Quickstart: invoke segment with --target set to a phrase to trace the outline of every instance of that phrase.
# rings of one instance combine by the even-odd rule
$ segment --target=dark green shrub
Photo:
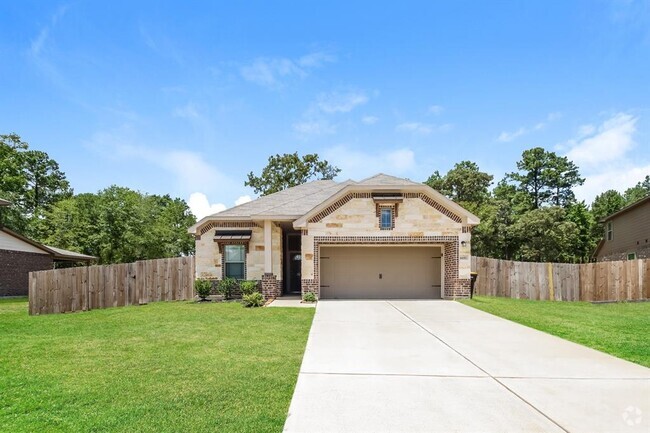
[[[254,292],[250,294],[244,294],[242,297],[242,302],[245,307],[259,307],[263,306],[265,302],[263,297],[261,293],[257,292]]]
[[[312,292],[305,292],[302,297],[303,301],[306,302],[316,302],[317,300],[317,299],[316,295]]]
[[[246,295],[250,295],[256,292],[259,292],[258,287],[258,281],[247,280],[245,281],[241,281],[239,284],[240,290],[242,294],[242,296]]]
[[[228,277],[219,281],[218,288],[219,293],[222,294],[225,300],[229,300],[232,299],[233,293],[237,286],[237,280],[233,278]]]
[[[202,301],[205,301],[210,294],[212,287],[212,283],[210,280],[202,279],[196,279],[194,282],[194,288],[197,294]]]

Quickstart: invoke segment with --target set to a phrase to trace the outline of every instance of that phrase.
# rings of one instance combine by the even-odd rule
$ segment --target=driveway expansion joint
[[[389,305],[423,330],[432,336],[470,363],[508,391],[555,425],[566,433],[570,433],[570,431],[561,425],[555,420],[510,388],[497,378],[478,365],[462,353],[438,336],[423,326],[406,313],[397,307],[390,301],[384,301]]]

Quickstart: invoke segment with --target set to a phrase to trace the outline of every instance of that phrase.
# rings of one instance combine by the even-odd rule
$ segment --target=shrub
[[[317,300],[316,295],[312,292],[305,292],[302,298],[304,302],[316,302]]]
[[[232,299],[233,293],[237,285],[237,280],[233,278],[228,277],[219,281],[218,288],[219,293],[223,295],[224,299],[228,300]]]
[[[246,280],[248,281],[241,281],[239,285],[242,295],[250,295],[254,293],[259,292],[258,287],[258,282],[256,281]]]
[[[210,280],[202,279],[196,279],[194,282],[194,288],[197,294],[202,301],[205,301],[210,294],[212,287],[212,283]]]
[[[248,294],[244,294],[242,297],[242,302],[245,307],[259,307],[263,306],[265,301],[261,293],[257,292],[255,292]]]

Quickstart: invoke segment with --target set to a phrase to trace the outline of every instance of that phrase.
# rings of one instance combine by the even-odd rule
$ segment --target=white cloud
[[[522,127],[517,130],[512,132],[510,132],[503,131],[496,140],[503,142],[509,142],[527,133],[528,131],[527,129]]]
[[[441,124],[441,125],[416,122],[405,122],[397,125],[396,130],[406,132],[422,135],[428,135],[434,132],[446,132],[452,129],[454,125],[448,124]]]
[[[431,114],[435,115],[439,115],[444,111],[444,107],[443,107],[439,105],[433,105],[428,108],[428,112]]]
[[[235,205],[238,206],[245,203],[252,201],[252,198],[248,195],[242,195],[244,196],[240,196],[235,202]]]
[[[331,134],[336,132],[336,127],[332,125],[326,120],[321,119],[319,120],[308,120],[300,122],[294,123],[292,126],[294,131],[302,135],[310,135]]]
[[[375,116],[363,116],[361,120],[364,124],[370,125],[374,124],[378,122],[379,118]]]
[[[173,113],[174,116],[177,117],[189,119],[195,119],[200,117],[198,109],[196,105],[192,103],[189,103],[184,106],[176,108]]]
[[[60,19],[64,16],[68,8],[68,5],[61,5],[57,9],[51,17],[49,23],[42,27],[37,37],[31,42],[30,47],[30,54],[35,57],[37,57],[40,55],[43,48],[49,37],[51,29],[55,27]]]
[[[200,192],[195,192],[190,195],[188,201],[188,205],[192,213],[196,216],[197,220],[199,220],[205,217],[224,210],[227,209],[225,205],[221,203],[210,204],[208,199],[206,195]]]
[[[417,168],[414,152],[408,148],[401,148],[370,153],[358,150],[351,149],[346,146],[342,145],[327,149],[322,153],[325,159],[342,170],[338,178],[353,178],[358,180],[375,174],[379,172],[384,172],[388,174],[407,176],[412,176],[413,171]]]
[[[577,164],[586,180],[584,184],[575,189],[576,197],[590,204],[597,195],[611,188],[622,192],[626,189],[633,186],[650,173],[650,160],[634,160],[629,157],[629,152],[635,147],[634,135],[638,118],[626,113],[616,113],[597,126],[587,124],[579,127],[575,137],[558,147],[565,150],[565,154],[572,161]]]
[[[264,87],[272,89],[282,88],[284,80],[291,77],[304,78],[309,74],[309,70],[323,66],[326,63],[334,62],[337,59],[332,55],[322,52],[314,52],[301,57],[297,59],[292,59],[281,57],[270,58],[266,57],[261,57],[254,59],[252,63],[241,67],[240,72],[241,76],[246,80]]]
[[[596,196],[607,190],[613,189],[622,193],[627,189],[634,186],[645,178],[645,176],[650,175],[650,163],[636,165],[631,162],[624,162],[619,164],[610,165],[600,170],[585,174],[586,181],[583,185],[575,188],[576,197],[580,200],[585,200],[589,205]]]
[[[433,129],[433,125],[416,122],[405,122],[397,125],[396,129],[400,131],[404,131],[416,133],[424,135],[427,135],[431,133]]]
[[[578,134],[582,138],[570,140],[567,145],[570,149],[566,155],[580,166],[593,166],[622,158],[634,145],[633,135],[636,131],[637,118],[625,113],[618,113],[605,121],[597,128],[590,125],[580,127]]]
[[[344,93],[332,92],[330,93],[326,93],[319,95],[316,104],[319,110],[325,113],[331,114],[332,113],[346,113],[351,111],[356,107],[364,104],[368,101],[368,97],[364,93],[358,92],[350,92]]]
[[[563,116],[560,112],[552,112],[546,116],[545,120],[538,122],[532,127],[521,127],[513,131],[504,131],[497,137],[497,141],[504,142],[509,142],[514,140],[522,136],[527,135],[533,132],[543,130],[548,124],[558,120]]]

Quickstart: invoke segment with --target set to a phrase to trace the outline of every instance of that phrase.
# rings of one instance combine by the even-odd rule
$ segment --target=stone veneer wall
[[[467,227],[463,227],[457,216],[429,198],[424,198],[419,195],[408,195],[399,204],[394,228],[390,230],[380,230],[375,203],[369,195],[358,194],[339,200],[339,207],[331,206],[310,222],[302,237],[302,293],[310,291],[319,294],[320,290],[319,265],[319,247],[323,244],[391,245],[400,244],[444,244],[445,267],[444,298],[469,297],[469,288],[471,264],[470,250],[471,230]]]
[[[246,256],[246,279],[262,281],[264,274],[264,231],[262,225],[255,222],[211,222],[208,229],[196,237],[196,277],[214,280],[223,279],[223,257],[219,250],[218,244],[214,240],[215,230],[240,229],[248,229],[252,230],[251,238],[248,244],[248,252]],[[280,227],[274,224],[272,228],[273,272],[277,281],[282,281],[282,231]]]

